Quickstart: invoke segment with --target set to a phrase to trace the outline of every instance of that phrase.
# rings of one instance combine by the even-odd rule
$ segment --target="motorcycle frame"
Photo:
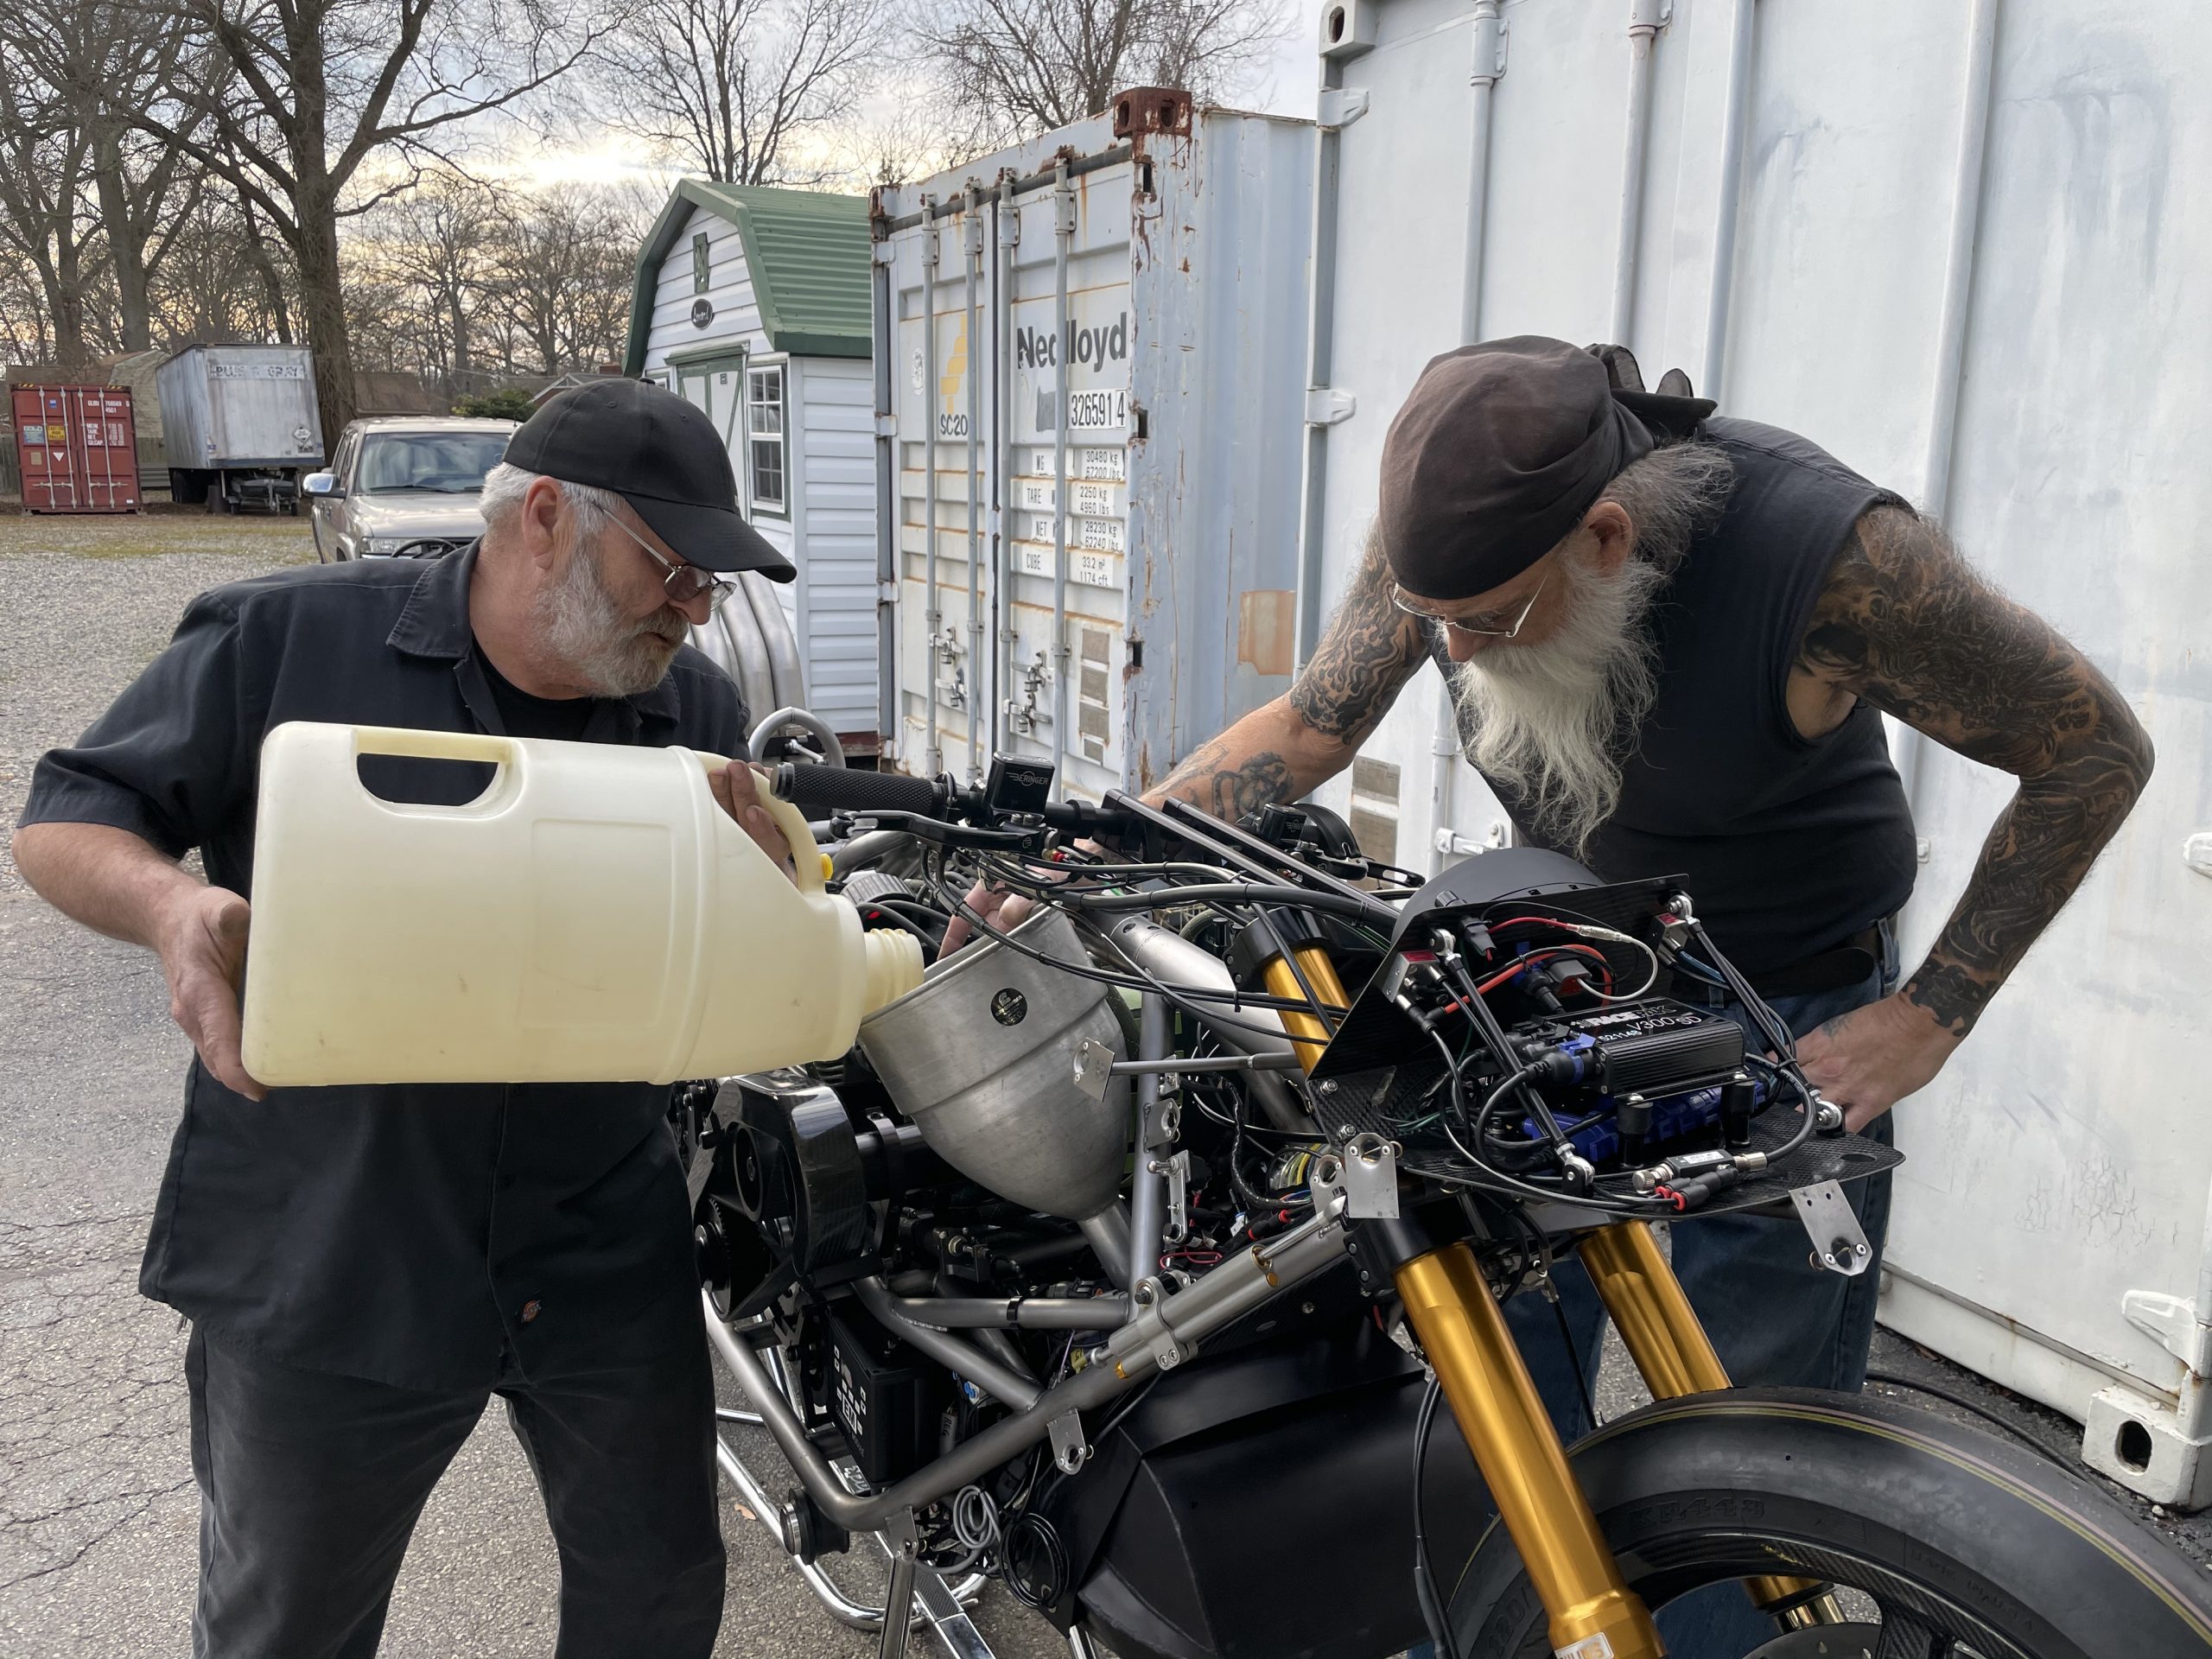
[[[1097,1363],[1040,1393],[1033,1402],[880,1494],[855,1492],[813,1442],[785,1390],[774,1351],[758,1352],[705,1301],[711,1344],[757,1410],[717,1416],[765,1427],[818,1508],[837,1525],[874,1533],[892,1564],[884,1610],[855,1605],[810,1562],[798,1564],[810,1588],[844,1624],[881,1631],[880,1659],[903,1659],[911,1624],[925,1622],[955,1659],[988,1659],[991,1652],[964,1613],[981,1576],[953,1586],[913,1558],[913,1511],[1006,1461],[1077,1414],[1185,1360],[1207,1336],[1287,1291],[1346,1249],[1350,1230],[1341,1210],[1318,1208],[1309,1220],[1221,1264],[1179,1295],[1135,1295]],[[1412,1330],[1545,1608],[1552,1648],[1560,1659],[1659,1659],[1665,1651],[1647,1607],[1626,1584],[1480,1265],[1465,1241],[1434,1246],[1410,1224],[1371,1225]],[[1574,1244],[1642,1378],[1657,1401],[1731,1387],[1729,1377],[1647,1222],[1624,1219],[1581,1235]],[[1747,1593],[1784,1629],[1844,1622],[1840,1607],[1821,1583],[1779,1575],[1746,1580]],[[1304,945],[1262,966],[1269,993],[1342,1008],[1350,1001],[1325,950]],[[778,1510],[726,1443],[717,1440],[721,1467],[787,1553],[792,1551]],[[1308,1071],[1327,1039],[1319,1014],[1285,1013],[1284,1026]],[[1141,1060],[1166,1060],[1165,1021],[1147,1022]],[[1079,1624],[1068,1634],[1075,1655],[1089,1652]],[[885,1610],[904,1603],[910,1617],[891,1619]]]

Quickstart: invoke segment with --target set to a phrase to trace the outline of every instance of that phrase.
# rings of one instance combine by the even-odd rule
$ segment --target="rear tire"
[[[1810,1577],[1865,1591],[1883,1610],[1881,1654],[1939,1659],[1969,1651],[1986,1659],[2175,1659],[2212,1652],[2212,1580],[2101,1491],[2024,1448],[1884,1400],[1796,1389],[1741,1389],[1656,1405],[1609,1425],[1571,1448],[1570,1457],[1629,1583],[1654,1610],[1703,1585],[1769,1573]],[[1460,1659],[1546,1659],[1551,1653],[1542,1607],[1503,1527],[1494,1523],[1451,1594],[1449,1618]]]

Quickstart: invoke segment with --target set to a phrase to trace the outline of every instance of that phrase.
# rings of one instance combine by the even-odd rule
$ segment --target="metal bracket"
[[[1162,1373],[1173,1369],[1188,1356],[1189,1351],[1179,1346],[1174,1332],[1158,1311],[1170,1292],[1166,1283],[1159,1277],[1147,1277],[1131,1289],[1132,1319],[1122,1330],[1135,1336],[1136,1341]]]
[[[1190,1153],[1180,1149],[1165,1159],[1153,1159],[1149,1165],[1150,1172],[1166,1176],[1167,1190],[1162,1230],[1163,1241],[1171,1244],[1179,1244],[1189,1234],[1187,1217]]]
[[[2202,1322],[2193,1300],[2150,1290],[2130,1290],[2123,1294],[2121,1310],[2127,1322],[2155,1340],[2199,1378],[2212,1373],[2212,1325]]]
[[[874,435],[880,437],[894,436],[897,431],[897,424],[895,414],[879,413],[874,416]]]
[[[1078,1413],[1071,1411],[1047,1422],[1048,1433],[1055,1463],[1062,1473],[1071,1476],[1079,1472],[1091,1457],[1091,1449],[1087,1442]]]
[[[1332,387],[1309,387],[1306,394],[1305,423],[1309,426],[1332,426],[1348,419],[1356,412],[1357,402],[1354,393]]]
[[[1341,1179],[1346,1199],[1348,1217],[1357,1219],[1395,1219],[1400,1216],[1396,1144],[1372,1133],[1364,1133],[1354,1138],[1343,1151]]]
[[[893,245],[887,240],[876,240],[872,245],[872,263],[876,265],[889,266],[893,263]]]
[[[1326,88],[1319,92],[1317,105],[1316,124],[1325,130],[1344,128],[1354,124],[1368,111],[1370,101],[1369,89],[1363,88]]]
[[[1813,1265],[1847,1276],[1862,1275],[1872,1263],[1872,1251],[1839,1182],[1830,1181],[1792,1191],[1791,1197],[1813,1245]]]
[[[1110,1046],[1093,1039],[1086,1039],[1078,1044],[1073,1062],[1073,1080],[1077,1087],[1094,1101],[1103,1103],[1111,1082],[1114,1057]]]

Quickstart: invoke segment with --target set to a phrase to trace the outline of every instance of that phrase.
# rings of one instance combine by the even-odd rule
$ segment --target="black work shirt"
[[[699,1315],[687,1200],[664,1116],[669,1090],[647,1084],[421,1085],[276,1089],[256,1103],[220,1085],[194,1058],[142,1268],[141,1288],[226,1338],[296,1365],[427,1389],[486,1386],[502,1376],[503,1353],[526,1374],[581,1368],[695,1338]],[[191,603],[170,645],[74,745],[40,760],[22,822],[94,822],[130,830],[174,857],[199,848],[211,882],[250,895],[258,748],[267,730],[292,719],[505,734],[467,616],[474,549],[432,563],[366,561],[292,570],[215,588]],[[741,753],[747,712],[729,677],[688,646],[653,691],[592,704],[585,740]],[[363,778],[378,793],[410,800],[465,801],[479,792],[489,772],[459,763],[366,757]]]

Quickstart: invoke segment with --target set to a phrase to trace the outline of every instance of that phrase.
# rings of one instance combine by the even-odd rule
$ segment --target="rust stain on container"
[[[1288,676],[1294,669],[1295,643],[1295,591],[1279,588],[1246,590],[1239,598],[1238,660],[1264,676]]]

